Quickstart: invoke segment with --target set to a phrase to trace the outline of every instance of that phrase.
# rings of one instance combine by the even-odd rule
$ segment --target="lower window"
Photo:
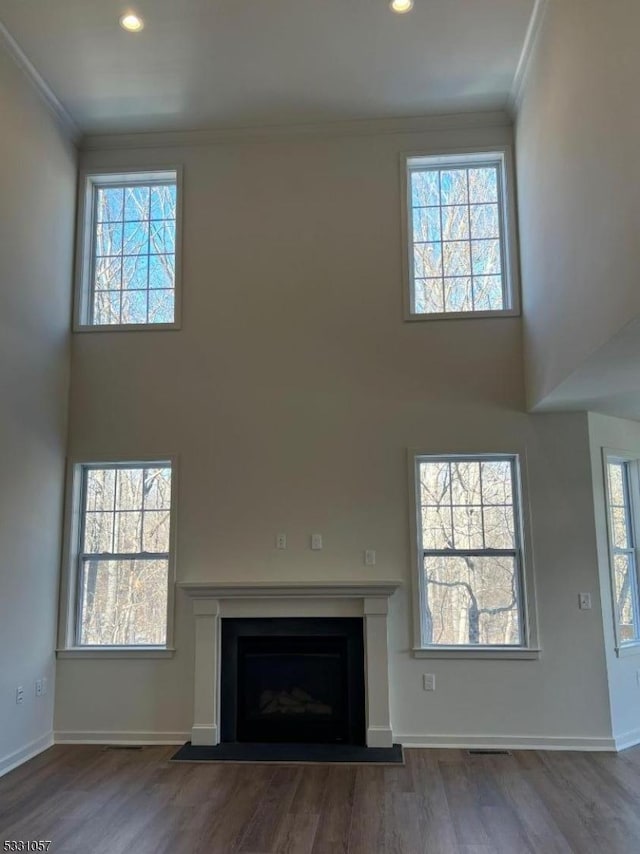
[[[523,564],[518,457],[511,455],[474,456],[458,455],[454,456],[415,456],[416,503],[418,539],[421,647],[524,647],[528,643],[523,591]]]
[[[166,646],[171,555],[172,463],[165,461],[84,465],[79,466],[79,529],[77,533],[77,557],[75,646],[137,647]]]
[[[640,507],[640,461],[608,455],[606,462],[610,557],[617,640],[618,647],[640,643],[639,616],[640,612],[636,532],[638,514]]]

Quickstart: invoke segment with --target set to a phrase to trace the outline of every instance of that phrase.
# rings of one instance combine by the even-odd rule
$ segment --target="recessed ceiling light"
[[[414,0],[391,0],[390,7],[393,11],[399,14],[403,14],[408,12],[412,9],[414,4]]]
[[[144,21],[137,15],[131,12],[123,15],[119,21],[122,28],[130,32],[138,32],[142,30],[144,26]]]

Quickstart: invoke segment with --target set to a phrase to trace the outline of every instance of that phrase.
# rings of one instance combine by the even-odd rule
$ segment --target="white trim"
[[[391,727],[379,726],[368,726],[367,729],[366,743],[368,748],[387,748],[392,747],[394,742],[393,733]]]
[[[23,747],[0,759],[0,777],[6,774],[53,746],[54,742],[54,735],[51,731],[32,741]]]
[[[636,508],[640,506],[640,485],[638,481],[638,453],[603,447],[601,451],[605,519],[606,523],[607,539],[608,573],[609,579],[608,591],[613,622],[615,651],[618,658],[640,654],[640,638],[626,645],[622,643],[620,635],[620,626],[615,585],[615,551],[613,533],[611,526],[611,508],[609,488],[609,464],[617,462],[624,465],[631,464],[632,468],[628,484],[628,520],[635,550],[634,568],[635,572],[634,582],[631,592],[634,616],[638,616],[640,609],[640,599],[637,592],[640,573]]]
[[[421,659],[443,659],[454,660],[458,659],[475,660],[539,660],[542,652],[540,648],[518,647],[488,647],[480,646],[476,648],[467,646],[458,648],[452,647],[445,648],[427,647],[414,648],[412,652],[414,658]]]
[[[508,111],[512,116],[516,114],[521,102],[525,82],[529,69],[534,50],[541,31],[545,13],[549,4],[548,0],[536,0],[524,41],[523,46],[510,91],[507,105]]]
[[[616,739],[605,737],[561,737],[501,735],[497,736],[477,735],[420,735],[396,733],[394,740],[404,747],[423,748],[480,749],[563,751],[617,752]]]
[[[626,750],[640,744],[640,729],[635,729],[614,737],[617,752]]]
[[[220,739],[217,725],[210,726],[198,725],[193,725],[191,733],[191,743],[195,746],[216,746],[220,741]]]
[[[640,656],[640,642],[636,640],[636,642],[623,645],[616,649],[616,654],[618,658],[624,658],[636,656]]]
[[[159,647],[74,647],[76,648],[56,649],[56,658],[61,659],[165,659],[173,657],[175,653],[175,648]]]
[[[481,450],[468,445],[463,450],[408,448],[407,453],[409,500],[409,523],[411,566],[413,633],[413,653],[416,658],[530,658],[524,653],[531,653],[534,659],[540,657],[541,648],[537,615],[534,559],[531,536],[532,529],[528,493],[528,468],[526,447],[522,446],[505,451],[499,447],[492,448],[486,446]],[[450,652],[451,648],[443,649],[439,655],[432,656],[431,648],[424,654],[422,626],[423,617],[422,604],[423,598],[421,564],[422,559],[421,540],[421,518],[418,491],[417,468],[419,458],[439,458],[446,459],[473,457],[491,459],[501,458],[514,460],[516,474],[514,490],[516,518],[519,525],[521,561],[521,593],[520,612],[524,621],[525,645],[515,648],[487,648],[487,655],[483,656],[481,647],[474,649],[467,647]]]
[[[78,178],[77,216],[73,313],[73,333],[145,332],[180,331],[182,324],[182,266],[183,166],[175,163],[145,168],[128,166],[100,169],[81,169]],[[135,176],[144,181],[158,180],[165,172],[167,176],[175,174],[176,192],[175,244],[174,259],[175,268],[174,291],[174,319],[172,323],[116,324],[110,325],[88,323],[89,310],[88,301],[91,294],[94,230],[94,187],[118,183],[126,183],[126,179]]]
[[[131,745],[182,745],[190,739],[190,732],[122,731],[54,731],[54,744],[80,744]]]
[[[184,581],[177,584],[187,595],[196,599],[204,597],[219,598],[297,598],[304,597],[333,598],[357,598],[390,597],[402,585],[401,581],[388,581],[348,582],[337,581],[301,582],[213,582],[205,581],[199,582]]]
[[[0,44],[4,45],[7,53],[24,74],[54,118],[59,128],[67,140],[75,146],[79,143],[81,132],[71,115],[45,80],[40,74],[17,42],[0,20]]]
[[[398,118],[366,119],[290,125],[225,128],[214,130],[143,132],[136,133],[86,134],[81,141],[81,151],[121,150],[168,147],[205,146],[235,142],[285,140],[303,137],[333,137],[423,133],[447,130],[458,130],[512,126],[512,119],[505,110],[471,112]]]
[[[516,182],[513,151],[513,146],[504,144],[491,146],[461,147],[457,146],[433,149],[428,146],[418,151],[404,151],[400,156],[402,273],[403,283],[403,319],[408,322],[421,322],[425,321],[495,319],[521,316],[521,287],[519,271],[519,251],[515,188]],[[424,159],[426,166],[429,161],[436,167],[452,164],[467,165],[492,161],[499,169],[499,204],[502,229],[500,241],[503,283],[503,289],[507,303],[503,309],[462,312],[420,313],[413,312],[413,250],[411,214],[412,210],[412,199],[409,179],[410,161]]]
[[[118,459],[98,457],[72,456],[67,459],[62,559],[59,592],[58,638],[56,653],[57,658],[166,658],[174,655],[175,609],[179,475],[179,455],[175,454],[133,455],[128,459]],[[171,491],[170,538],[168,560],[168,578],[166,647],[151,647],[103,648],[91,647],[81,648],[76,645],[75,629],[77,596],[77,565],[80,533],[82,470],[84,466],[101,465],[112,467],[152,463],[159,461],[169,462],[171,466]]]

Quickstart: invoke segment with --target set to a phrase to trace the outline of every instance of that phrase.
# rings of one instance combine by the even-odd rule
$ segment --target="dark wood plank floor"
[[[617,755],[599,754],[520,752],[510,756],[472,756],[458,750],[407,750],[405,767],[298,766],[173,764],[168,761],[175,747],[149,747],[139,751],[106,750],[98,746],[56,746],[0,779],[0,852],[5,840],[52,840],[50,851],[59,854],[185,854],[217,852],[325,854],[391,852],[442,854],[536,853],[637,854],[640,850],[640,748]]]

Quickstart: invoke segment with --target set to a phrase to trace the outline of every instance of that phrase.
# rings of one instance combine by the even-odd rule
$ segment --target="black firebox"
[[[363,622],[357,618],[275,618],[247,619],[225,618],[222,622],[221,737],[223,742],[352,744],[365,745],[365,729]]]

